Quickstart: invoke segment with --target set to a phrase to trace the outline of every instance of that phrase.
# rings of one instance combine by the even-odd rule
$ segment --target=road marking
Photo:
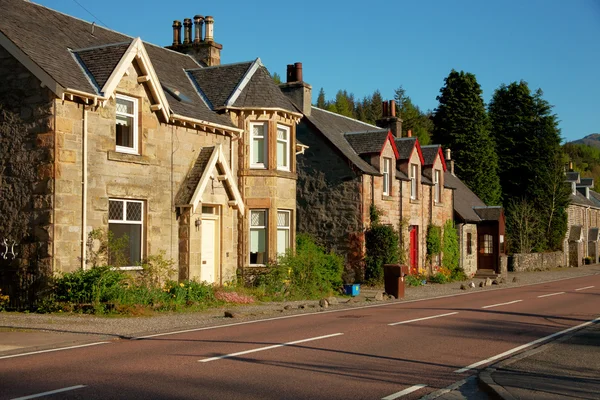
[[[368,309],[372,308],[387,307],[441,299],[463,296],[478,295],[483,292],[470,292],[417,299],[398,302],[394,302],[364,306],[351,307],[339,309],[316,312],[312,312],[267,318],[241,322],[204,327],[192,328],[183,330],[171,331],[134,337],[131,337],[131,340],[138,340],[149,339],[157,337],[175,335],[186,333],[196,332],[208,330],[220,329],[243,325],[296,318],[308,317],[318,315]],[[599,273],[566,278],[561,278],[538,283],[519,285],[507,288],[503,287],[493,288],[488,288],[486,292],[521,288],[546,284],[548,283],[559,282],[593,276],[600,275]]]
[[[500,359],[517,352],[540,343],[547,341],[555,337],[560,336],[572,331],[577,330],[590,325],[600,322],[600,317],[595,319],[573,327],[566,329],[533,341],[517,347],[497,355],[475,363],[463,368],[453,371],[456,373],[462,373],[468,371],[477,367],[491,362]]]
[[[458,314],[458,312],[453,312],[451,313],[442,314],[428,317],[427,317],[415,319],[404,321],[393,323],[388,324],[389,326],[393,326],[397,325],[410,323],[420,321],[438,318],[453,315]]]
[[[575,289],[575,291],[579,291],[588,289],[596,287],[594,286],[588,286],[586,287]]]
[[[541,298],[548,297],[558,295],[565,294],[565,292],[559,292],[555,293],[548,294],[542,295],[536,297]]]
[[[422,384],[418,384],[420,385],[415,385],[401,391],[382,398],[382,400],[393,400],[401,397],[414,392],[423,388],[427,386],[428,385]]]
[[[504,303],[496,304],[492,305],[484,306],[481,308],[484,309],[491,308],[500,306],[513,304],[515,303],[522,302],[522,300],[517,300],[513,301]]]
[[[322,339],[343,335],[343,333],[336,333],[333,334],[316,337],[295,341],[280,344],[259,348],[254,349],[240,352],[228,354],[220,356],[199,360],[199,362],[208,362],[222,359],[226,358],[235,357],[241,355],[268,350],[281,347]]]
[[[30,399],[37,398],[54,394],[78,389],[86,387],[85,385],[76,385],[78,386],[74,386],[55,390],[42,393],[11,399],[14,400],[25,400]]]
[[[65,347],[53,349],[30,352],[12,355],[4,356],[0,357],[0,359],[5,359],[25,356],[59,351],[73,349],[86,347],[110,343],[108,342],[95,342],[97,343],[93,343],[81,345]]]

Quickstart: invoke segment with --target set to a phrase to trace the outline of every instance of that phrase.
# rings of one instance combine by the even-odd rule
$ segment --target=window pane
[[[287,229],[279,229],[277,232],[277,252],[279,255],[283,255],[289,247],[289,230]]]
[[[255,164],[264,163],[265,156],[264,151],[264,139],[259,139],[255,138],[254,140],[253,138],[253,146],[252,163]]]
[[[278,216],[277,225],[279,227],[288,227],[289,229],[289,219],[290,213],[288,212],[278,212]]]
[[[142,221],[142,204],[137,202],[127,202],[126,213],[126,219],[129,221]]]
[[[265,218],[266,214],[265,211],[252,211],[251,214],[251,226],[265,226]]]
[[[134,147],[134,139],[133,118],[117,115],[116,120],[116,145],[126,147]]]
[[[111,223],[109,226],[109,230],[113,235],[114,239],[123,239],[124,245],[120,248],[120,252],[114,253],[114,248],[112,254],[109,254],[109,262],[111,265],[122,264],[117,266],[133,266],[138,264],[141,260],[141,245],[142,225],[136,224],[125,224]]]
[[[280,140],[287,141],[288,137],[288,132],[286,129],[278,128],[277,131],[277,139]]]
[[[287,147],[287,143],[278,141],[277,144],[277,166],[280,167],[287,167],[288,165]]]
[[[134,107],[134,103],[131,101],[120,98],[116,98],[116,112],[119,113],[133,114]]]
[[[252,132],[253,137],[264,137],[265,124],[260,124],[258,125],[253,125]]]
[[[124,202],[122,201],[116,201],[110,200],[109,203],[109,220],[123,220],[123,210]]]

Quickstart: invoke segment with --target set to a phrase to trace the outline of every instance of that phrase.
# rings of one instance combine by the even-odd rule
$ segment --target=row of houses
[[[10,221],[1,228],[3,237],[18,243],[18,254],[0,260],[0,285],[11,287],[23,270],[49,274],[87,268],[90,257],[89,232],[102,228],[117,237],[128,236],[126,269],[136,270],[141,259],[162,252],[176,263],[180,279],[196,279],[221,284],[240,274],[251,274],[294,246],[296,232],[309,232],[323,245],[344,255],[350,267],[364,246],[362,234],[369,225],[369,209],[373,204],[383,212],[382,221],[397,228],[407,243],[408,261],[414,271],[428,271],[432,264],[426,257],[426,235],[428,225],[443,226],[447,220],[455,219],[461,242],[461,264],[469,276],[482,269],[498,272],[503,246],[503,213],[499,207],[488,207],[454,175],[450,150],[444,151],[439,145],[421,146],[417,138],[402,136],[402,122],[392,101],[383,104],[384,113],[374,126],[311,106],[311,86],[303,81],[302,64],[288,65],[286,82],[278,86],[260,60],[220,65],[221,45],[214,40],[214,18],[197,16],[173,24],[173,44],[166,49],[23,0],[0,0],[0,104],[3,112],[18,116],[17,129],[26,131],[21,149],[28,157],[14,156],[15,149],[0,149],[4,179],[17,178],[21,170],[32,170],[35,179],[30,188],[19,195],[28,199],[26,207],[5,203]],[[17,238],[17,223],[27,224],[26,233]]]

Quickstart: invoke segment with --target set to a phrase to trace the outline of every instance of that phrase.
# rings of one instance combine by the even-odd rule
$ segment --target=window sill
[[[250,169],[248,170],[240,170],[238,173],[239,176],[252,176],[275,177],[279,177],[297,180],[297,174],[294,172],[278,170],[258,169]]]
[[[142,271],[143,269],[143,267],[139,266],[125,266],[123,267],[115,267],[111,268],[111,270],[120,271]]]
[[[411,204],[420,204],[420,202],[418,198],[411,198],[410,201]]]
[[[113,161],[133,163],[137,164],[146,165],[160,165],[157,159],[152,158],[145,156],[118,152],[116,151],[108,151],[107,158],[108,160]]]
[[[438,202],[434,202],[434,206],[439,207],[443,207],[444,205],[444,203]]]
[[[385,201],[392,201],[395,199],[391,196],[387,195],[383,194],[385,195],[382,195],[382,200]]]

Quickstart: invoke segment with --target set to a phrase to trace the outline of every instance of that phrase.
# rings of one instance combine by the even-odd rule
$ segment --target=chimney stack
[[[407,132],[407,137],[410,137],[408,138],[412,137],[412,130],[409,129]]]
[[[220,53],[222,49],[222,45],[214,42],[214,18],[210,16],[195,15],[193,19],[187,18],[184,19],[184,39],[182,44],[181,37],[181,22],[176,20],[173,24],[173,44],[167,48],[192,56],[196,61],[207,66],[213,66],[220,65]],[[206,23],[205,34],[204,39],[202,36],[204,23]],[[194,26],[194,31],[192,36],[192,26]]]
[[[194,38],[194,44],[197,45],[202,41],[202,30],[204,22],[204,17],[201,15],[195,15],[194,18],[195,33]]]
[[[382,102],[382,114],[381,118],[376,121],[376,125],[381,128],[389,129],[394,137],[398,138],[402,138],[402,119],[396,115],[396,102],[392,100]]]
[[[297,63],[287,65],[286,78],[286,82],[279,85],[281,90],[301,111],[305,115],[310,116],[311,112],[312,92],[312,87],[303,81],[303,67],[301,62],[295,62]]]
[[[452,149],[448,148],[446,149],[445,150],[445,158],[447,166],[449,169],[451,174],[454,176],[454,160],[451,159],[451,150]]]
[[[172,25],[173,31],[173,42],[172,46],[174,47],[180,45],[181,43],[181,22],[177,20],[175,20]]]

